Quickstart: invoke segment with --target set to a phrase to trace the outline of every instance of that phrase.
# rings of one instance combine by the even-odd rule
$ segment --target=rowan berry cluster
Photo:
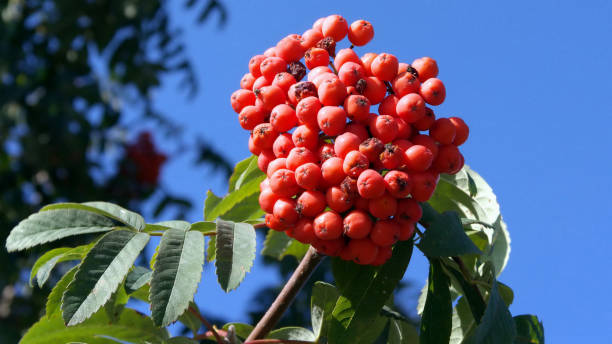
[[[231,95],[231,105],[238,114],[240,125],[250,131],[249,150],[258,157],[258,167],[268,175],[261,185],[260,206],[266,212],[265,221],[268,227],[285,233],[301,242],[310,244],[322,253],[369,265],[382,265],[391,255],[392,247],[397,241],[410,239],[423,212],[419,204],[432,196],[441,173],[454,174],[462,168],[464,159],[457,147],[466,141],[469,131],[464,121],[457,117],[437,118],[429,105],[439,105],[445,100],[445,88],[438,76],[437,62],[429,57],[418,58],[410,64],[400,63],[394,55],[387,53],[367,53],[359,57],[353,48],[367,44],[374,36],[373,26],[365,20],[357,20],[350,25],[338,14],[319,19],[303,35],[292,34],[280,40],[277,45],[250,59],[249,69],[240,82],[242,88]],[[347,36],[352,46],[336,52],[336,44]],[[379,114],[370,112],[375,105]]]

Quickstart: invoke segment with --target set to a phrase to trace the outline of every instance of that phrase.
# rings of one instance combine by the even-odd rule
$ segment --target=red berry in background
[[[339,71],[344,64],[349,62],[353,62],[361,65],[361,61],[359,57],[355,52],[353,49],[346,48],[338,51],[334,60],[334,67]]]
[[[328,256],[336,256],[340,254],[345,245],[345,242],[343,238],[338,238],[331,240],[325,240],[317,239],[312,245],[318,252]]]
[[[329,73],[333,74],[333,72],[329,67],[325,66],[319,66],[321,67],[316,67],[309,72],[308,75],[307,80],[311,82],[313,82],[314,78],[324,73]]]
[[[462,145],[467,139],[469,135],[469,128],[467,125],[461,118],[457,117],[451,117],[449,119],[455,128],[456,133],[454,139],[452,143],[453,145],[458,146]]]
[[[387,219],[392,217],[396,213],[397,207],[397,202],[396,198],[385,192],[382,196],[376,198],[370,199],[368,207],[369,212],[374,216],[380,219]]]
[[[351,132],[346,132],[342,134],[337,136],[334,143],[334,150],[337,156],[344,159],[347,154],[351,151],[358,150],[361,141],[359,137]]]
[[[407,198],[398,200],[397,211],[394,217],[395,219],[410,222],[416,223],[421,219],[422,215],[422,209],[419,203],[415,200],[411,198]]]
[[[431,127],[429,131],[429,136],[441,144],[447,145],[452,143],[456,135],[456,131],[455,127],[450,119],[446,118],[438,118]]]
[[[310,149],[308,150],[313,150],[317,149],[319,137],[318,129],[313,129],[305,125],[301,125],[296,128],[292,134],[292,138],[293,142],[296,147],[304,147]]]
[[[253,130],[257,126],[263,123],[265,119],[266,113],[265,109],[262,106],[248,105],[242,108],[240,113],[238,117],[239,118],[239,122],[242,128],[246,130]]]
[[[264,109],[270,111],[277,105],[285,103],[286,99],[285,93],[280,87],[273,85],[269,85],[271,86],[266,86],[259,88],[254,91],[256,95],[262,102]]]
[[[318,96],[322,104],[326,106],[335,106],[342,105],[347,95],[346,88],[345,84],[339,79],[329,79],[324,81],[318,88]]]
[[[412,124],[415,129],[422,131],[428,130],[432,126],[436,119],[435,115],[432,109],[428,107],[425,107],[425,114],[423,117]]]
[[[275,140],[278,137],[279,133],[274,129],[270,123],[261,123],[254,127],[252,134],[253,136],[253,142],[255,146],[261,149],[271,149]]]
[[[385,183],[383,178],[376,170],[369,169],[362,172],[359,176],[357,182],[358,191],[360,196],[367,199],[371,199],[381,197],[385,192]]]
[[[345,216],[343,222],[344,234],[348,237],[352,239],[360,239],[364,238],[368,236],[373,226],[373,222],[370,216],[365,212],[361,210],[354,210]]]
[[[326,205],[326,197],[322,192],[313,190],[307,190],[302,193],[297,199],[296,211],[303,216],[311,217],[315,217],[321,213],[325,209]]]
[[[317,164],[312,162],[308,162],[296,168],[295,172],[297,185],[306,190],[314,190],[318,187],[322,180],[322,175],[321,168]]]
[[[273,173],[280,169],[287,169],[286,163],[286,159],[284,158],[277,158],[269,163],[266,171],[266,175],[270,178],[273,174]]]
[[[282,231],[285,229],[285,225],[278,220],[273,214],[269,213],[265,215],[264,220],[266,227],[270,228],[270,229],[278,231]]]
[[[291,150],[295,147],[292,139],[291,134],[283,133],[278,136],[274,142],[272,149],[274,153],[277,158],[286,158]]]
[[[397,116],[396,107],[399,100],[399,98],[392,94],[386,96],[380,104],[378,108],[378,111],[379,115],[382,115]]]
[[[325,186],[330,186],[339,185],[346,176],[343,170],[343,160],[337,157],[332,157],[323,162],[321,166],[322,175]]]
[[[250,152],[254,155],[258,155],[261,153],[261,149],[260,149],[254,145],[252,138],[252,135],[249,135],[248,146]]]
[[[254,81],[252,85],[252,90],[255,91],[265,86],[267,86],[271,85],[271,81],[262,76],[261,76],[254,80]]]
[[[418,78],[414,74],[407,72],[403,72],[395,77],[392,82],[392,87],[394,92],[397,97],[401,97],[407,94],[411,93],[415,93],[419,92],[420,86],[420,82]]]
[[[318,161],[317,156],[313,152],[308,149],[304,147],[294,147],[289,153],[287,160],[287,168],[291,170],[297,169],[298,167],[307,163],[315,163]]]
[[[262,55],[256,55],[251,58],[248,65],[250,74],[256,78],[262,75],[260,70],[260,66],[262,62],[266,59],[266,56]]]
[[[268,213],[272,213],[273,211],[274,205],[279,198],[280,198],[278,195],[274,194],[270,188],[266,188],[261,191],[258,201],[260,206],[262,210]]]
[[[314,224],[315,234],[319,239],[324,240],[331,240],[339,238],[342,234],[343,226],[342,221],[342,217],[333,211],[326,211],[317,216],[314,220]]]
[[[325,72],[318,74],[312,81],[312,82],[315,86],[317,89],[326,81],[330,80],[334,80],[338,79],[339,80],[338,76],[332,72]],[[318,97],[318,93],[314,95]]]
[[[271,190],[276,194],[283,197],[291,197],[295,195],[299,191],[299,187],[296,182],[295,177],[295,172],[288,169],[280,169],[273,173],[271,177],[269,177],[269,182]]]
[[[279,57],[268,57],[261,62],[260,67],[261,75],[267,80],[271,83],[277,73],[285,72],[287,67],[287,61]]]
[[[396,198],[404,198],[408,196],[411,190],[412,184],[410,176],[406,173],[401,171],[394,170],[388,172],[384,177],[385,184],[387,192],[392,196]]]
[[[335,106],[325,106],[320,109],[317,115],[317,120],[320,128],[325,134],[330,136],[334,136],[338,135],[342,133],[346,125],[346,112],[342,108]]]
[[[434,158],[433,154],[427,147],[417,144],[415,144],[407,149],[404,154],[404,162],[406,166],[410,171],[421,172],[425,171],[432,165]]]
[[[441,80],[435,78],[431,78],[421,84],[420,93],[424,100],[429,104],[434,105],[438,105],[442,104],[445,99],[446,94],[445,87]]]
[[[309,218],[301,218],[296,223],[293,228],[293,238],[294,238],[303,243],[309,244],[315,242],[317,238],[314,232],[314,228],[313,219]]]
[[[412,137],[413,131],[413,127],[401,118],[397,117],[395,117],[395,119],[397,123],[398,129],[398,133],[396,137],[396,139],[404,139],[404,140]]]
[[[262,172],[266,173],[267,171],[268,166],[271,161],[275,160],[276,157],[271,149],[266,149],[261,151],[261,152],[258,156],[258,167]]]
[[[378,247],[378,252],[377,256],[374,261],[371,262],[370,265],[375,266],[379,266],[384,264],[392,255],[392,246],[387,246],[383,247]]]
[[[413,185],[411,193],[413,199],[420,202],[424,202],[430,199],[433,194],[434,193],[438,178],[436,174],[429,172],[421,172],[417,173],[411,174]]]
[[[370,131],[374,137],[378,138],[381,142],[386,143],[393,141],[396,137],[398,132],[398,127],[394,117],[387,115],[381,115],[372,118],[369,125]]]
[[[329,208],[339,213],[342,213],[350,209],[353,204],[353,199],[345,192],[338,186],[334,186],[327,189],[326,196],[326,201]]]
[[[423,98],[419,95],[414,93],[410,93],[400,98],[397,104],[396,109],[397,116],[398,116],[408,123],[413,123],[417,121],[422,118],[425,114],[425,102]]]
[[[400,226],[396,221],[392,220],[378,220],[374,225],[370,234],[370,238],[374,244],[381,247],[390,246],[394,244],[399,238],[400,230]]]
[[[320,30],[311,29],[307,29],[301,36],[302,36],[302,43],[301,41],[302,46],[305,50],[305,51],[315,46],[317,42],[324,38]]]
[[[322,106],[318,98],[313,96],[309,96],[300,100],[296,107],[296,114],[299,124],[310,126],[308,127],[318,130],[317,115]]]
[[[361,80],[365,80],[365,87],[363,91],[363,95],[367,97],[372,105],[378,104],[385,98],[387,91],[386,87],[384,82],[375,77],[368,77]]]
[[[273,209],[273,215],[285,226],[294,224],[298,220],[299,216],[296,210],[296,201],[290,198],[280,197],[275,203]]]
[[[278,73],[274,78],[271,84],[280,87],[284,92],[288,92],[291,86],[297,82],[295,78],[290,74],[286,72],[281,72],[283,73]]]
[[[381,53],[372,61],[371,66],[371,70],[372,74],[381,80],[386,81],[392,81],[396,77],[398,69],[398,60],[394,55],[386,53]]]
[[[322,17],[318,19],[313,23],[312,29],[316,31],[321,33],[322,36],[322,30],[323,22],[325,21],[326,17]]]
[[[274,57],[276,56],[276,52],[275,47],[269,47],[269,48],[265,50],[263,55],[267,57]]]
[[[359,151],[368,157],[368,161],[374,161],[378,160],[380,155],[384,149],[384,144],[379,139],[375,137],[371,137],[364,141],[359,145]]]
[[[433,169],[437,172],[450,174],[454,171],[458,171],[457,167],[461,165],[460,169],[462,166],[462,158],[458,148],[452,144],[450,145],[443,145],[439,147],[439,151],[437,156],[432,165]]]
[[[244,107],[255,104],[255,100],[256,98],[254,92],[247,90],[241,89],[234,92],[231,96],[231,104],[233,109],[236,113],[240,113],[240,112]]]
[[[378,246],[374,244],[371,240],[365,238],[363,239],[359,239],[351,240],[348,244],[348,249],[351,253],[350,254],[353,258],[354,262],[361,265],[365,265],[370,264],[375,261],[379,250]]]
[[[411,65],[415,69],[417,70],[420,81],[423,82],[431,78],[435,78],[438,74],[438,68],[437,64],[435,60],[429,57],[423,57],[414,60]]]
[[[316,67],[323,66],[328,66],[330,59],[329,53],[325,49],[314,47],[305,52],[304,58],[305,64],[307,68],[312,70]]]
[[[340,41],[346,37],[348,32],[348,25],[346,21],[342,16],[338,15],[330,15],[324,19],[321,29],[322,33],[324,37],[332,37],[336,42]]]
[[[357,150],[353,150],[348,153],[345,158],[343,164],[343,170],[346,175],[351,177],[356,178],[364,171],[369,167],[369,161],[367,157],[362,153]]]
[[[415,230],[416,224],[415,222],[411,222],[399,220],[397,220],[398,223],[400,227],[399,237],[397,238],[401,241],[404,241],[409,239],[413,237]]]
[[[256,79],[256,78],[251,75],[250,73],[245,73],[240,82],[240,85],[242,89],[249,90],[253,91],[253,86]]]
[[[367,140],[370,136],[366,127],[364,124],[357,122],[350,122],[346,125],[345,130],[345,132],[355,134],[359,138],[360,142]]]
[[[276,46],[276,55],[281,58],[288,62],[292,62],[300,60],[304,55],[305,50],[302,45],[302,41],[301,36],[296,34],[292,34],[287,36],[279,41]]]
[[[366,71],[369,76],[372,76],[371,68],[371,64],[373,60],[377,57],[377,54],[373,53],[366,53],[360,59]]]
[[[348,36],[349,40],[353,45],[357,46],[361,46],[365,45],[371,41],[374,36],[374,31],[373,27],[370,22],[363,20],[358,20],[353,22],[350,26],[348,30]]]
[[[338,72],[339,79],[343,82],[345,86],[356,86],[357,81],[367,76],[365,70],[361,64],[350,61],[347,61],[341,66]]]
[[[416,135],[411,138],[411,142],[415,145],[420,145],[424,146],[428,149],[429,149],[433,156],[434,160],[438,153],[438,146],[435,141],[434,139],[427,135]]]

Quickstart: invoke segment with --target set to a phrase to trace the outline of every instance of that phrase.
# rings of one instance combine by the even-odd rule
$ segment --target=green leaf
[[[216,223],[211,221],[202,221],[191,224],[190,230],[195,231],[198,231],[206,235],[207,234],[215,233],[216,231]]]
[[[400,320],[392,319],[389,323],[389,331],[387,344],[419,344],[419,336],[417,331],[415,327],[409,323]]]
[[[132,294],[143,286],[151,282],[152,271],[145,267],[139,266],[135,266],[128,274],[126,278],[125,285],[125,289],[128,294]]]
[[[327,328],[331,319],[333,310],[339,296],[338,290],[332,285],[324,282],[319,281],[314,284],[312,289],[311,304],[311,319],[313,331],[317,339],[327,336]]]
[[[468,303],[473,316],[477,323],[480,323],[486,309],[486,305],[477,287],[473,285],[468,281],[464,277],[462,273],[456,269],[452,267],[447,267],[447,271],[449,272],[451,277],[460,285],[462,293],[465,297]]]
[[[477,325],[472,313],[471,309],[465,297],[461,297],[458,301],[456,305],[453,309],[452,323],[452,327],[450,339],[449,344],[461,344],[465,338],[469,337],[474,331]]]
[[[232,175],[229,180],[229,192],[237,190],[245,183],[253,179],[260,177],[263,173],[258,167],[257,160],[258,156],[252,156],[248,158],[243,160],[236,164],[234,171]]]
[[[90,244],[80,246],[73,248],[57,248],[49,251],[42,255],[35,263],[30,275],[30,285],[32,285],[32,281],[35,275],[40,289],[47,280],[52,270],[59,263],[74,260],[81,260],[93,246],[94,242]]]
[[[237,336],[243,339],[247,338],[254,328],[252,325],[241,323],[228,323],[223,326],[224,331],[225,330],[229,330],[230,325],[233,325]]]
[[[497,282],[494,281],[491,289],[487,307],[481,323],[476,329],[473,336],[469,337],[465,344],[509,344],[514,343],[517,334],[517,330],[513,318],[498,291]]]
[[[306,253],[309,247],[309,245],[300,242],[288,236],[283,232],[273,230],[269,230],[264,241],[264,247],[260,254],[272,257],[278,260],[282,260],[286,256],[290,255],[295,257],[299,262]]]
[[[216,219],[211,216],[211,211],[216,208],[219,203],[224,199],[222,198],[217,196],[210,190],[208,190],[206,196],[204,208],[204,220],[209,221],[213,221]]]
[[[9,252],[20,251],[34,246],[53,241],[66,237],[76,235],[109,231],[116,227],[117,223],[113,220],[95,213],[77,209],[59,209],[57,210],[50,210],[33,214],[26,219],[22,221],[12,230],[7,239],[6,243],[6,247]]]
[[[31,327],[20,341],[20,344],[38,344],[84,342],[90,344],[108,344],[111,338],[125,342],[132,343],[161,343],[168,338],[168,334],[165,328],[156,328],[151,319],[131,309],[125,309],[121,314],[118,320],[111,323],[103,310],[96,313],[89,319],[78,325],[69,327],[65,327],[62,318],[58,313],[49,317],[44,317]]]
[[[165,231],[172,228],[176,229],[180,229],[186,231],[192,226],[189,222],[180,220],[171,220],[169,221],[165,221],[159,222],[152,224],[146,224],[144,231],[147,232],[160,232]]]
[[[538,320],[537,316],[533,315],[520,315],[513,318],[516,326],[517,332],[517,336],[515,342],[516,343],[544,344],[545,342],[543,323]]]
[[[136,259],[149,240],[149,235],[145,233],[140,233],[124,230],[117,230],[104,235],[89,252],[80,265],[74,279],[64,294],[62,304],[63,317],[66,324],[70,326],[81,323],[94,313],[109,300],[112,294],[123,280]]]
[[[206,259],[209,263],[210,262],[214,261],[216,258],[216,237],[210,237],[208,243],[206,253]]]
[[[514,293],[513,291],[510,287],[505,284],[498,281],[497,283],[498,291],[506,306],[508,307],[513,303],[514,297]]]
[[[200,328],[201,328],[202,324],[200,320],[196,315],[189,311],[186,311],[177,319],[182,323],[188,328],[196,335]],[[198,310],[198,306],[192,301],[191,300],[188,307],[192,307],[193,309]]]
[[[119,318],[129,298],[124,288],[118,288],[112,295],[108,302],[104,306],[104,308],[111,323],[112,322],[116,322]]]
[[[454,212],[446,212],[439,214],[424,202],[423,207],[423,211],[429,213],[426,215],[429,222],[427,224],[428,228],[425,232],[423,237],[418,245],[419,249],[428,257],[443,257],[458,256],[468,254],[480,254],[481,252],[474,244],[466,234],[461,224],[460,217]]]
[[[349,268],[344,268],[342,274],[335,268],[334,275],[340,288],[340,295],[332,313],[332,322],[329,334],[329,341],[335,343],[354,343],[363,340],[362,336],[372,336],[374,340],[383,329],[378,326],[373,326],[378,320],[380,311],[392,294],[396,286],[402,278],[412,255],[413,243],[411,240],[398,243],[394,247],[392,257],[383,265],[377,269],[367,266],[357,266],[353,263],[348,262]],[[384,326],[386,322],[386,318],[378,323]]]
[[[227,220],[240,221],[250,219],[259,218],[263,213],[259,206],[258,200],[260,189],[259,185],[266,175],[262,175],[257,178],[253,179],[245,184],[238,190],[233,191],[221,199],[221,200],[210,191],[207,194],[207,200],[205,203],[205,221],[213,221],[220,217]],[[208,203],[208,198],[212,199]]]
[[[256,242],[255,230],[251,225],[243,223],[236,223],[219,219],[217,221],[216,270],[218,281],[222,288],[227,292],[238,287],[253,264],[255,258]]]
[[[41,212],[60,209],[77,209],[95,213],[112,219],[121,223],[130,228],[140,231],[145,228],[145,222],[142,216],[134,212],[125,209],[115,204],[104,202],[87,202],[83,203],[60,203],[48,205],[44,207],[40,210]]]
[[[204,238],[201,232],[195,231],[184,231],[180,229],[169,229],[163,234],[159,247],[159,251],[152,275],[150,293],[152,317],[157,326],[167,326],[178,319],[180,315],[184,313],[192,300],[201,277],[204,258]]]
[[[498,277],[505,267],[509,258],[510,250],[510,237],[505,223],[500,212],[500,208],[493,190],[480,175],[467,166],[454,175],[442,175],[433,196],[428,202],[439,212],[451,210],[457,211],[462,217],[482,222],[493,226],[493,230],[486,225],[481,226],[483,232],[487,233],[490,243],[484,253],[483,258],[492,262]],[[477,227],[478,223],[472,226]]]
[[[299,327],[285,327],[270,332],[266,337],[270,339],[293,340],[310,341],[314,341],[316,338],[312,331],[308,329]]]
[[[63,295],[67,288],[69,284],[73,281],[75,273],[78,269],[78,266],[75,266],[66,273],[62,277],[57,283],[51,291],[47,299],[46,306],[46,316],[49,317],[58,312],[59,312],[62,300]]]
[[[451,334],[452,320],[452,303],[450,291],[450,280],[443,270],[441,263],[438,259],[431,259],[430,264],[428,290],[424,309],[421,321],[420,332],[421,336],[420,339],[420,344],[429,344],[448,343]]]
[[[199,341],[186,337],[181,336],[179,337],[173,337],[165,341],[164,344],[197,344],[200,342]]]

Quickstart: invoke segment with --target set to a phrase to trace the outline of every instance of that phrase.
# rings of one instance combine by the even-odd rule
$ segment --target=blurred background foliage
[[[55,0],[0,0],[0,241],[4,243],[11,227],[45,204],[67,200],[78,202],[93,200],[105,200],[139,211],[146,200],[155,199],[154,212],[173,211],[179,219],[192,207],[189,200],[172,193],[159,183],[160,170],[166,161],[186,152],[195,152],[199,159],[193,163],[211,165],[218,172],[228,175],[232,167],[225,157],[201,139],[182,136],[180,119],[155,111],[152,95],[167,75],[180,75],[186,99],[198,92],[198,83],[181,38],[181,32],[169,25],[169,13],[166,2],[153,0],[97,0],[79,1]],[[0,343],[16,343],[24,331],[42,315],[45,300],[55,279],[41,289],[28,286],[28,272],[34,261],[48,246],[22,253],[9,255],[4,248],[0,252]],[[184,5],[198,12],[200,21],[215,20],[222,26],[226,23],[226,8],[216,0],[188,0]],[[73,238],[62,241],[63,246],[79,245],[88,238]],[[154,134],[163,135],[164,149],[156,147]]]

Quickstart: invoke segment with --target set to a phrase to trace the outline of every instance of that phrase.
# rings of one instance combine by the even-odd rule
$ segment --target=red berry
[[[346,89],[346,85],[339,79],[328,79],[323,82],[318,88],[318,96],[322,104],[326,106],[335,106],[342,105],[347,95]]]
[[[345,245],[345,239],[341,238],[330,240],[324,240],[318,239],[311,244],[319,253],[329,256],[337,256],[342,250]]]
[[[431,165],[434,159],[432,152],[426,147],[421,145],[415,144],[406,150],[404,154],[404,161],[406,166],[409,170],[418,172],[422,172],[428,169]]]
[[[322,178],[322,174],[321,169],[317,164],[312,162],[308,162],[296,168],[295,172],[296,176],[296,181],[299,186],[304,189],[309,190],[313,190],[317,188],[321,182]]]
[[[319,137],[318,128],[314,130],[305,125],[302,125],[297,127],[294,131],[292,135],[293,144],[297,147],[303,147],[307,148],[312,151],[317,149]]]
[[[372,40],[374,35],[374,31],[373,27],[370,22],[363,20],[357,20],[352,23],[349,28],[348,33],[348,37],[351,43],[357,46],[361,46],[365,45]]]
[[[333,210],[340,213],[347,211],[353,204],[353,201],[349,194],[343,191],[340,187],[336,186],[331,186],[333,187],[328,188],[326,192],[326,201],[328,206]]]
[[[364,238],[368,236],[373,226],[373,222],[369,215],[365,212],[361,210],[353,210],[344,218],[343,222],[344,234],[352,239],[360,239]]]
[[[397,201],[394,197],[387,193],[385,193],[378,198],[370,199],[368,208],[370,213],[374,216],[380,219],[386,219],[392,217],[396,213],[397,207]]]
[[[407,173],[395,170],[394,170],[387,173],[384,178],[386,189],[393,197],[398,198],[404,198],[408,196],[411,190],[412,185],[410,176]]]
[[[428,107],[425,107],[425,115],[420,119],[413,123],[414,128],[421,131],[428,130],[432,126],[435,121],[436,120],[435,115],[432,109]]]
[[[357,150],[351,150],[346,156],[343,163],[343,170],[345,174],[351,177],[356,178],[364,171],[369,167],[369,161],[367,156]]]
[[[337,156],[343,159],[349,152],[354,150],[358,150],[361,141],[359,137],[351,132],[346,132],[336,137],[334,144],[334,150]]]
[[[334,62],[334,67],[339,71],[344,64],[348,62],[354,62],[361,65],[361,61],[359,57],[355,52],[354,50],[349,48],[346,48],[344,49],[339,50],[335,57]]]
[[[372,76],[371,67],[372,62],[377,56],[377,54],[373,53],[366,53],[360,59],[366,71],[369,76]]]
[[[420,86],[420,82],[418,78],[414,74],[407,72],[403,72],[396,76],[392,83],[392,87],[394,92],[396,96],[401,98],[403,96],[410,93],[415,93],[419,92]]]
[[[415,223],[421,219],[422,215],[422,209],[419,203],[415,200],[410,198],[398,200],[397,211],[394,218],[400,220]]]
[[[253,90],[253,86],[256,79],[251,73],[246,73],[241,79],[240,84],[241,88],[247,90]]]
[[[324,37],[332,37],[336,42],[340,41],[345,38],[348,32],[348,25],[346,21],[342,16],[338,15],[331,15],[326,17],[322,25],[321,30]]]
[[[252,134],[253,136],[253,142],[255,146],[261,149],[268,149],[272,148],[274,142],[279,134],[272,126],[270,123],[261,123],[254,127]]]
[[[347,86],[356,86],[357,81],[367,76],[365,70],[361,64],[351,61],[347,61],[342,65],[338,71],[338,75],[340,80]]]
[[[270,111],[277,105],[285,103],[286,100],[285,93],[280,87],[273,85],[265,86],[255,90],[255,93],[260,100],[262,101],[264,109]]]
[[[272,148],[274,153],[277,158],[286,158],[288,155],[291,149],[293,149],[295,146],[292,140],[291,134],[283,133],[278,136],[274,142]]]
[[[413,123],[417,121],[422,118],[425,114],[425,102],[421,96],[414,93],[410,93],[400,98],[398,102],[396,107],[396,111],[397,115],[408,123]]]
[[[337,157],[332,157],[323,162],[321,166],[322,175],[325,185],[330,186],[339,185],[346,176],[343,170],[343,160]]]
[[[382,143],[386,143],[390,142],[396,138],[398,131],[398,127],[394,117],[387,115],[381,115],[372,118],[369,125],[370,131],[374,137],[378,138]]]
[[[361,173],[359,176],[357,183],[359,195],[364,198],[369,199],[380,197],[384,194],[385,190],[385,183],[383,178],[378,172],[374,170],[368,169]]]
[[[313,69],[320,66],[328,66],[330,59],[329,53],[325,49],[314,47],[305,52],[304,58],[307,69]]]
[[[302,35],[302,47],[306,50],[307,50],[315,46],[317,42],[324,38],[320,30],[308,29]]]
[[[375,245],[380,246],[390,246],[394,244],[398,240],[400,232],[400,226],[396,221],[392,220],[378,220],[374,225],[370,234],[370,238]]]
[[[288,169],[280,169],[273,173],[269,181],[270,187],[274,193],[280,196],[285,197],[291,197],[295,195],[299,191],[299,187],[296,182],[295,177],[295,173]]]
[[[266,173],[269,163],[275,159],[275,156],[272,150],[268,149],[264,150],[262,150],[260,154],[258,156],[258,167],[262,172]]]
[[[403,151],[400,150],[399,147],[391,143],[389,143],[384,146],[384,151],[380,154],[380,158],[379,160],[383,167],[390,170],[393,169],[398,168],[403,165],[404,161],[403,160]]]
[[[300,124],[309,126],[311,128],[318,130],[317,115],[322,106],[318,98],[313,96],[309,96],[300,100],[296,107],[296,115]]]
[[[400,230],[398,240],[403,241],[408,240],[413,237],[415,231],[416,223],[414,222],[405,221],[401,220],[397,220],[397,221],[400,226]]]
[[[301,218],[296,223],[293,228],[293,238],[303,243],[308,244],[315,242],[317,238],[314,232],[314,226],[312,218]]]
[[[330,143],[324,143],[319,146],[318,151],[318,155],[320,163],[324,162],[328,159],[336,156],[335,154],[334,147],[335,146]]]
[[[284,158],[277,158],[269,163],[266,172],[266,176],[270,177],[278,170],[282,169],[286,169],[286,159]]]
[[[273,211],[274,205],[276,201],[280,198],[278,195],[274,194],[272,190],[269,188],[265,188],[267,189],[262,190],[259,196],[259,204],[262,210],[268,213],[272,213]]]
[[[397,116],[396,107],[399,100],[399,98],[394,95],[390,94],[391,95],[386,96],[380,104],[378,108],[378,111],[379,115],[384,115]]]
[[[268,57],[262,61],[260,65],[260,70],[263,77],[271,83],[276,75],[277,74],[286,71],[287,66],[287,62],[283,59],[279,57]]]
[[[274,79],[271,84],[280,87],[284,92],[288,92],[291,86],[297,82],[293,75],[290,74],[286,72],[281,72],[283,73],[278,73],[274,78]]]
[[[431,127],[429,131],[429,135],[438,142],[442,144],[452,144],[456,134],[456,130],[454,125],[450,119],[446,118],[438,118]]]
[[[430,78],[421,85],[420,89],[420,93],[424,100],[429,104],[434,105],[438,105],[442,104],[445,99],[446,94],[445,87],[441,80],[434,78]]]
[[[265,109],[263,107],[259,106],[252,105],[248,105],[241,109],[239,116],[239,121],[242,128],[246,130],[253,130],[257,126],[263,123],[265,119],[266,113]]]
[[[353,261],[358,264],[362,265],[366,265],[370,264],[375,261],[378,254],[379,248],[369,239],[365,238],[363,239],[359,239],[351,240],[348,244],[348,249],[353,257]]]
[[[383,100],[386,95],[387,91],[385,84],[382,81],[375,77],[369,77],[362,79],[366,81],[365,82],[365,87],[363,91],[363,95],[367,97],[372,105],[378,104]]]
[[[362,122],[366,122],[369,117],[370,106],[370,102],[366,96],[360,95],[349,95],[344,102],[344,108],[347,114],[348,118],[354,121]]]
[[[430,199],[434,192],[437,182],[437,177],[434,173],[428,172],[417,173],[411,174],[412,179],[413,183],[413,187],[411,193],[413,199],[420,202],[424,202]]]
[[[298,212],[303,216],[314,217],[318,215],[325,209],[326,205],[326,197],[322,192],[318,191],[311,190],[307,190],[302,193],[297,199],[297,204],[296,208]]]
[[[276,55],[281,58],[288,62],[292,62],[300,60],[304,55],[304,48],[302,45],[302,41],[301,36],[296,34],[292,34],[287,36],[279,41],[276,46]]]
[[[457,117],[451,117],[449,119],[454,126],[456,131],[455,137],[452,143],[453,145],[458,146],[462,145],[467,139],[469,135],[469,128],[467,125],[461,118]]]
[[[292,129],[297,125],[297,118],[294,109],[290,106],[286,104],[279,104],[273,108],[270,117],[270,122],[276,131],[281,132],[286,132]]]
[[[416,145],[420,145],[424,146],[430,150],[433,156],[433,159],[435,159],[438,153],[438,146],[435,141],[430,136],[424,135],[416,135],[411,138],[412,143]]]
[[[304,147],[294,147],[289,153],[287,160],[287,168],[291,170],[295,170],[300,166],[307,163],[316,163],[318,160],[316,156],[313,152],[308,149]]]
[[[240,113],[243,108],[250,105],[254,105],[256,98],[254,92],[247,90],[241,89],[234,92],[231,96],[231,105],[233,109],[236,113]]]
[[[326,211],[319,215],[314,219],[314,226],[315,234],[319,239],[326,240],[331,240],[339,238],[342,234],[343,227],[342,222],[342,218],[336,212],[332,211]]]
[[[299,216],[296,210],[296,201],[290,198],[286,198],[282,197],[277,200],[274,205],[273,210],[273,215],[285,226],[294,224],[298,220]]]
[[[266,59],[266,56],[262,55],[256,55],[251,58],[249,62],[249,70],[251,75],[256,78],[262,75],[260,70],[260,66],[262,62]]]
[[[345,132],[356,134],[360,141],[361,142],[362,142],[369,138],[370,136],[366,127],[364,124],[356,122],[350,122],[346,125],[345,130]]]
[[[384,149],[384,144],[379,139],[375,137],[371,137],[364,141],[359,145],[359,151],[367,156],[368,160],[372,162],[378,160],[380,155]]]
[[[420,81],[423,82],[431,78],[435,78],[438,74],[438,68],[437,64],[435,60],[429,57],[423,57],[418,59],[414,60],[411,66],[417,70]]]
[[[433,168],[436,172],[443,173],[451,174],[458,171],[463,165],[462,158],[458,148],[453,145],[441,145],[439,149],[438,155],[432,164]]]
[[[264,220],[266,227],[278,231],[282,231],[285,229],[285,225],[271,213],[269,213],[265,215],[265,219]]]
[[[319,111],[317,115],[317,119],[320,129],[327,135],[331,136],[335,136],[341,134],[346,125],[346,112],[342,108],[335,106],[323,106]]]
[[[315,85],[311,82],[306,81],[302,81],[294,84],[289,88],[288,94],[288,98],[291,104],[295,106],[304,98],[313,96],[317,96],[317,90]]]
[[[384,247],[378,247],[378,253],[374,261],[371,262],[370,265],[375,266],[379,266],[384,264],[392,255],[392,246],[386,246]]]
[[[386,81],[392,81],[396,77],[398,69],[398,60],[394,55],[386,53],[381,53],[372,61],[371,68],[372,74],[381,80]]]

